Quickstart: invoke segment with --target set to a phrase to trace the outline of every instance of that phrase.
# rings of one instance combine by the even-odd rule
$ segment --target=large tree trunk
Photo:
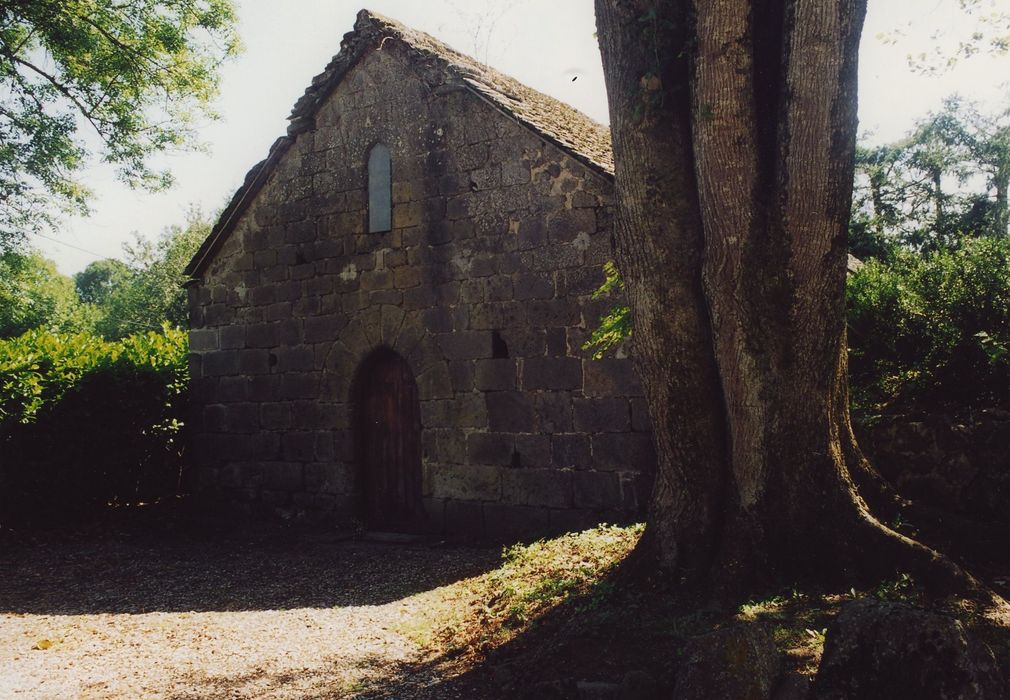
[[[616,259],[626,283],[634,321],[634,350],[653,420],[659,458],[658,479],[643,545],[678,582],[752,585],[805,575],[848,579],[885,574],[900,558],[926,566],[934,554],[882,526],[870,513],[854,482],[873,487],[875,500],[886,501],[880,480],[862,456],[852,434],[848,411],[844,303],[847,223],[850,211],[856,130],[856,66],[866,0],[596,0],[597,20],[609,99],[617,182]],[[943,567],[947,581],[960,577],[952,567]]]

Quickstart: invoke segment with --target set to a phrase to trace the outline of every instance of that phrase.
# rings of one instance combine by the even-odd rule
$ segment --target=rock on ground
[[[995,700],[1006,698],[1007,694],[992,651],[958,621],[948,616],[899,603],[883,602],[866,599],[846,604],[828,629],[823,656],[814,685],[813,700],[893,700],[897,698],[913,698],[917,700]]]

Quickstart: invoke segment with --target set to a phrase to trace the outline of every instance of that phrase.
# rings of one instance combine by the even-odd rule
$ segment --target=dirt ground
[[[217,532],[213,523],[184,527],[97,525],[76,531],[5,535],[0,541],[0,698],[227,698],[452,697],[466,692],[443,684],[445,670],[428,663],[417,641],[415,619],[442,587],[493,568],[501,557],[499,548],[471,548],[430,541],[398,544],[351,539],[344,535],[275,530]]]

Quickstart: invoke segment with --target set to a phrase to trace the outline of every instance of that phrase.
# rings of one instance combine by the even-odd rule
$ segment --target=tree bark
[[[952,566],[935,567],[936,554],[883,527],[871,514],[855,483],[872,488],[874,503],[894,502],[884,483],[860,453],[849,420],[844,312],[847,225],[850,212],[856,132],[857,55],[866,0],[596,0],[597,23],[609,100],[616,169],[616,259],[625,281],[634,322],[633,351],[654,423],[659,470],[643,547],[679,583],[749,587],[802,577],[851,581],[889,574],[900,561],[950,583],[967,579]]]

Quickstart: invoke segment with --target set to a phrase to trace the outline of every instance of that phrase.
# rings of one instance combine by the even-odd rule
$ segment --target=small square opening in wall
[[[371,149],[368,162],[368,203],[369,233],[385,232],[391,230],[392,208],[391,156],[388,147],[381,143],[377,143]]]

